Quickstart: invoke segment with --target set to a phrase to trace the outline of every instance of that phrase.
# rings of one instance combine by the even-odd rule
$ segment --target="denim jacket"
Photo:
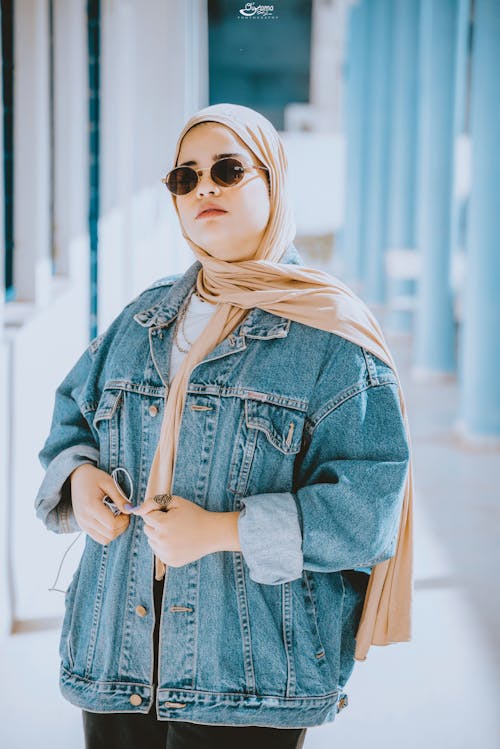
[[[330,722],[348,701],[344,688],[354,666],[355,636],[372,565],[394,556],[409,455],[394,373],[379,358],[341,337],[253,307],[236,329],[199,363],[190,375],[179,437],[172,492],[215,512],[239,511],[238,526],[241,552],[215,552],[178,568],[167,567],[160,622],[158,673],[153,673],[154,606],[153,601],[154,556],[143,530],[143,520],[131,514],[128,529],[106,546],[86,535],[84,551],[65,596],[65,611],[60,640],[60,688],[65,699],[89,711],[147,713],[154,702],[159,719],[211,724],[252,725],[297,728]],[[93,340],[57,389],[51,430],[39,457],[47,472],[36,498],[36,514],[50,530],[63,534],[79,530],[72,508],[68,475],[81,463],[92,463],[109,473],[117,467],[127,468],[136,490],[131,504],[141,504],[158,438],[169,381],[169,358],[176,316],[202,265],[197,260],[186,272],[159,280],[129,303],[105,332]],[[292,244],[280,262],[305,264]]]

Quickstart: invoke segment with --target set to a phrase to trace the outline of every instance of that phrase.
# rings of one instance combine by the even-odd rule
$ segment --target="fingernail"
[[[124,506],[124,508],[126,511],[133,512],[134,508],[130,503],[126,503]]]

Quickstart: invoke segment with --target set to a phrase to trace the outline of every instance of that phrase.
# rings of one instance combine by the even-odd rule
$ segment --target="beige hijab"
[[[173,163],[177,164],[181,142],[188,130],[198,123],[210,121],[220,123],[231,129],[270,171],[270,218],[254,260],[230,262],[215,259],[182,233],[202,265],[197,278],[197,290],[202,299],[218,304],[206,327],[193,344],[171,384],[166,403],[159,441],[153,461],[146,491],[146,497],[171,492],[179,431],[187,386],[192,368],[233,331],[253,307],[341,336],[368,350],[392,367],[398,381],[401,410],[409,442],[410,438],[404,398],[395,365],[379,325],[365,304],[342,282],[321,270],[278,262],[295,235],[295,226],[286,189],[287,158],[280,138],[270,122],[254,110],[234,104],[219,104],[202,109],[188,120],[178,139]],[[409,640],[411,636],[412,578],[412,466],[410,458],[395,556],[374,566],[371,573],[356,639],[355,659],[364,661],[371,644],[382,645]],[[155,557],[156,580],[163,579],[165,564]]]

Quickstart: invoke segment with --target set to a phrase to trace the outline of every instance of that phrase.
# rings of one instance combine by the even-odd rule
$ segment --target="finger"
[[[165,520],[167,513],[159,509],[153,509],[142,517],[145,526],[149,526],[151,528],[157,528],[161,527]]]
[[[102,497],[99,497],[93,506],[91,512],[91,517],[108,533],[112,532],[115,527],[117,521],[121,516],[115,517],[111,511],[102,501]]]
[[[101,525],[103,530],[108,533],[122,532],[126,529],[130,522],[130,513],[122,513],[115,515],[108,506],[103,503],[101,498],[95,503],[91,517],[97,521]]]
[[[114,520],[113,532],[118,535],[126,530],[130,523],[130,519],[128,515],[124,514],[116,517]]]
[[[134,508],[132,512],[136,515],[143,517],[147,514],[155,510],[158,510],[159,508],[158,504],[151,498],[146,498],[142,504]]]
[[[187,501],[176,495],[171,495],[167,506],[157,503],[152,496],[144,500],[143,504],[137,507],[132,511],[134,514],[143,516],[150,512],[160,510],[163,512],[179,507],[179,503]]]
[[[160,549],[159,544],[154,540],[156,539],[148,539],[148,543],[150,547],[157,557],[158,555],[159,559],[163,553],[164,555],[164,550]]]
[[[114,529],[114,531],[111,540],[114,540],[124,533],[126,529],[126,527],[122,526]]]
[[[120,516],[120,522],[115,524],[111,529],[104,528],[96,523],[94,523],[89,526],[89,530],[99,536],[107,544],[111,542],[124,532],[129,524],[129,520],[128,516]]]
[[[156,530],[152,528],[150,528],[144,527],[144,533],[148,539],[149,543],[155,542],[156,543],[160,542],[159,536]]]
[[[116,485],[113,479],[110,475],[103,472],[102,478],[99,483],[100,488],[103,490],[104,494],[108,495],[122,513],[129,514],[130,510],[126,505],[130,505],[129,501]]]
[[[93,528],[87,529],[87,533],[93,540],[102,545],[106,545],[110,542],[107,536],[102,534],[98,531]]]
[[[77,520],[80,526],[84,525],[86,532],[88,528],[95,528],[101,535],[110,533],[112,529],[114,519],[112,513],[102,502],[100,495],[88,497],[88,502],[77,515]]]

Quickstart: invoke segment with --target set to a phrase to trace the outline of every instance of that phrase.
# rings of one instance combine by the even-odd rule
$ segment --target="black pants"
[[[255,726],[229,726],[207,725],[173,721],[157,721],[154,705],[149,715],[121,713],[100,714],[83,711],[83,717],[86,749],[302,749],[307,729],[285,729]]]
[[[307,728],[288,729],[254,726],[222,726],[173,721],[159,721],[156,716],[156,708],[154,702],[148,714],[120,713],[95,713],[83,710],[82,714],[86,749],[254,749],[302,749]],[[154,602],[156,614],[154,636],[154,674],[157,675],[159,628],[159,612],[161,608],[163,589],[163,581],[154,580]]]

